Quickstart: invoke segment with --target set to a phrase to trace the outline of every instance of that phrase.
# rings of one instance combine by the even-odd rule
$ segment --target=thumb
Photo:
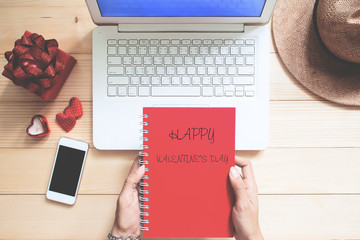
[[[234,166],[232,167],[231,168],[229,174],[230,182],[233,189],[236,200],[237,201],[242,201],[247,199],[248,197],[246,193],[246,187],[244,182],[240,174],[236,169]]]
[[[132,189],[136,189],[137,185],[140,181],[144,175],[145,171],[145,165],[142,165],[137,169],[129,174],[125,181],[124,188],[124,190]]]

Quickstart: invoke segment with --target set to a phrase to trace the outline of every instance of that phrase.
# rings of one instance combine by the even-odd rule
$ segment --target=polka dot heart
[[[67,132],[71,131],[74,127],[76,123],[76,118],[82,117],[83,113],[83,112],[81,103],[79,99],[75,97],[74,97],[70,99],[69,104],[64,110],[63,113],[58,113],[56,116],[56,120],[57,122],[60,126],[62,128]]]
[[[60,113],[59,112],[56,116],[56,120],[59,125],[67,132],[71,131],[75,125],[76,124],[76,120],[75,117],[71,116],[65,116],[64,114]]]
[[[69,116],[74,116],[76,118],[81,117],[83,114],[82,106],[80,100],[78,98],[74,97],[72,98],[71,98],[69,102],[69,106],[66,107],[63,113],[64,115]]]

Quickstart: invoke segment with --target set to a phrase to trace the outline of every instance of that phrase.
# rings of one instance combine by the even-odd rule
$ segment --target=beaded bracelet
[[[125,237],[114,236],[111,232],[110,232],[107,237],[108,237],[109,240],[140,240],[140,236],[135,237],[130,235],[129,235]]]

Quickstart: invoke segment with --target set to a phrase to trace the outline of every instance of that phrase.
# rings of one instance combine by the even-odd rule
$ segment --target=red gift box
[[[50,100],[55,99],[77,61],[71,56],[58,48],[58,42],[54,39],[46,40],[40,35],[26,31],[21,38],[15,41],[14,50],[5,52],[5,58],[8,60],[8,64],[4,66],[4,70],[2,75],[13,81],[15,85],[21,86],[36,94],[45,100]]]

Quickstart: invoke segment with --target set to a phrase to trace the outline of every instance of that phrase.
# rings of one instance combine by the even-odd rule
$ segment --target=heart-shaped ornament
[[[56,116],[56,120],[59,125],[67,132],[71,131],[75,125],[76,124],[76,120],[74,116],[67,116],[62,113],[58,113]]]
[[[41,137],[45,136],[50,133],[50,129],[48,125],[47,119],[44,116],[40,115],[34,115],[31,120],[31,122],[26,131],[29,136],[36,137]]]
[[[83,114],[82,106],[80,100],[78,98],[74,97],[72,97],[69,102],[69,104],[64,110],[64,115],[68,116],[72,116],[76,118],[81,117]]]

